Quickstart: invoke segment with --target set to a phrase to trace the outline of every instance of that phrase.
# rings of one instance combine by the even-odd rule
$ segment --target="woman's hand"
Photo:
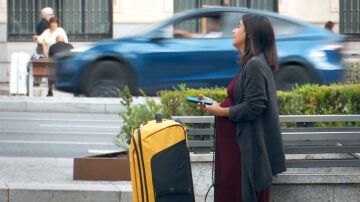
[[[208,99],[213,101],[213,104],[211,105],[201,104],[202,107],[207,114],[217,116],[228,116],[229,112],[229,108],[224,108],[220,106],[220,104],[210,98],[203,96],[205,95],[199,94],[199,98],[202,99]]]
[[[220,107],[219,103],[218,103],[214,101],[212,105],[208,105],[204,104],[205,105],[204,108],[205,112],[210,115],[219,116],[219,112],[221,111],[221,107]]]
[[[206,99],[213,100],[210,98],[206,97],[202,94],[198,94],[199,99]]]
[[[32,38],[32,39],[34,42],[38,42],[38,36],[36,35],[35,34]]]

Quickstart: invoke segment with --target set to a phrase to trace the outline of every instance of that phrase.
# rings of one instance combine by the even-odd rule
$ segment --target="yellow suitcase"
[[[189,153],[186,142],[186,131],[180,123],[170,120],[161,120],[161,117],[157,117],[157,120],[150,121],[146,124],[142,125],[137,129],[133,133],[131,140],[129,152],[130,158],[130,167],[133,192],[133,202],[194,202],[194,196],[191,169]]]

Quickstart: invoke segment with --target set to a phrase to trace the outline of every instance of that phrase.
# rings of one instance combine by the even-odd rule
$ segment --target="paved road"
[[[61,157],[70,158],[80,156],[93,155],[99,153],[107,153],[105,152],[121,150],[112,144],[112,139],[120,130],[122,122],[119,116],[115,114],[93,114],[49,113],[12,112],[11,112],[0,112],[0,156],[13,157]]]

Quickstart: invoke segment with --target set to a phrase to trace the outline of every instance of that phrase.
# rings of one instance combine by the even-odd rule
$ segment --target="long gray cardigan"
[[[234,106],[230,107],[229,118],[237,123],[237,141],[240,147],[241,152],[242,178],[242,195],[245,202],[256,202],[256,192],[261,191],[272,184],[272,177],[282,172],[286,171],[285,158],[279,122],[279,116],[275,82],[271,69],[269,65],[262,54],[251,58],[246,65],[242,67],[240,75],[234,92],[235,102]]]

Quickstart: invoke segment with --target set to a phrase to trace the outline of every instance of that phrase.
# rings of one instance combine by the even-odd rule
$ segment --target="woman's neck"
[[[241,44],[238,49],[242,55],[244,55],[245,49],[245,44]]]

